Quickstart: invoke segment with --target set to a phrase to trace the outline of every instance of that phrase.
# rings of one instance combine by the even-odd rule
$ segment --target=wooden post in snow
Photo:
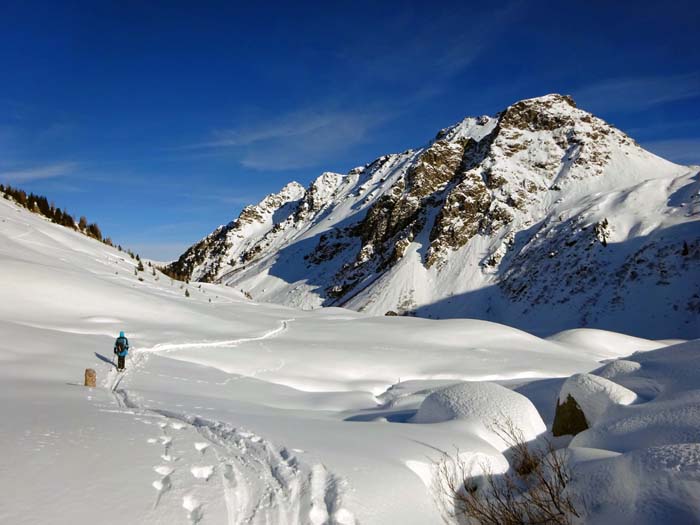
[[[89,368],[85,370],[84,386],[89,387],[96,387],[96,371],[93,369]]]

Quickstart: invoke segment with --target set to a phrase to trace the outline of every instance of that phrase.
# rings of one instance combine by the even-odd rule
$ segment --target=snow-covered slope
[[[521,385],[535,381],[529,395],[536,407],[555,405],[549,378],[596,369],[602,360],[664,344],[609,334],[614,344],[586,347],[579,337],[545,340],[506,326],[476,320],[431,320],[367,315],[338,308],[303,311],[248,300],[230,287],[208,284],[185,285],[150,270],[135,273],[135,262],[124,254],[0,199],[0,384],[0,491],[4,496],[0,511],[1,523],[131,523],[336,524],[438,523],[438,512],[424,484],[430,460],[457,447],[466,454],[508,468],[504,455],[482,431],[490,416],[472,403],[455,402],[469,411],[455,420],[409,423],[423,400],[437,389],[470,379]],[[110,362],[114,336],[124,329],[133,346],[125,374],[118,375]],[[86,367],[97,369],[98,389],[80,387]],[[516,397],[524,407],[530,404],[514,390],[499,406]],[[532,413],[529,429],[542,430],[542,422]],[[598,340],[605,344],[605,333],[596,332]]]
[[[577,107],[569,96],[549,95],[516,103],[494,117],[469,118],[440,132],[425,148],[384,156],[345,175],[325,172],[305,190],[295,183],[243,211],[237,220],[219,229],[191,248],[169,269],[193,280],[225,283],[260,300],[307,308],[336,305],[380,315],[388,311],[434,318],[470,317],[502,322],[542,334],[585,326],[617,330],[647,337],[698,337],[700,331],[700,169],[676,165],[647,152],[619,130]]]

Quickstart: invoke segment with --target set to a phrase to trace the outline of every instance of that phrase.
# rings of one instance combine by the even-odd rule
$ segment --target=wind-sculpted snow
[[[298,307],[341,306],[374,314],[395,313],[433,318],[475,317],[504,323],[542,334],[587,326],[657,338],[700,336],[700,179],[698,168],[675,165],[644,150],[626,134],[576,106],[570,96],[548,95],[518,102],[493,117],[468,118],[441,132],[423,148],[387,155],[345,174],[323,173],[305,189],[294,183],[256,206],[246,208],[237,221],[218,230],[188,250],[170,270],[192,279],[225,283],[260,300]]]
[[[570,445],[572,467],[577,475],[574,489],[587,500],[594,523],[633,523],[637,524],[676,523],[697,523],[700,518],[700,386],[698,380],[700,369],[700,339],[656,350],[638,353],[608,364],[592,373],[575,376],[566,382],[560,396],[571,393],[587,414],[595,415],[588,420],[592,427],[575,436]],[[599,375],[597,383],[591,381]]]
[[[477,427],[477,432],[490,438],[490,443],[500,443],[503,451],[513,444],[503,442],[498,433],[510,425],[528,441],[533,440],[546,431],[546,427],[533,404],[524,396],[497,384],[486,382],[468,382],[453,385],[439,389],[427,396],[420,406],[412,421],[419,423],[436,423],[457,420]]]

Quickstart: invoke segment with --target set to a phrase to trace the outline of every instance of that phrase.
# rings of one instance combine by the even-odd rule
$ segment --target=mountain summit
[[[652,337],[700,337],[700,177],[698,167],[679,166],[647,152],[623,132],[578,107],[570,96],[553,94],[517,102],[495,116],[470,117],[438,133],[425,147],[379,158],[344,175],[326,171],[306,188],[295,182],[242,211],[238,218],[195,244],[168,268],[170,272],[196,281],[221,282],[246,292],[255,299],[300,307],[341,306],[376,314],[389,312],[435,318],[472,317],[498,321],[543,334],[581,325],[611,329]]]

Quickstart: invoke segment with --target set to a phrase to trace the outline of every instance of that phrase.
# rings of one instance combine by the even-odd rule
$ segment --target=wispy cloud
[[[642,111],[652,107],[672,102],[700,97],[700,73],[690,73],[689,74],[617,78],[603,81],[580,88],[574,92],[574,97],[581,106],[593,109],[597,111],[606,111],[610,110],[622,112]]]
[[[281,116],[258,121],[255,125],[244,125],[214,132],[209,140],[187,146],[183,149],[224,149],[234,150],[239,163],[245,167],[261,170],[281,170],[296,169],[313,166],[365,140],[369,132],[391,118],[396,110],[380,109],[373,111],[360,111],[325,109],[318,107],[310,107],[305,109],[291,112]]]
[[[0,171],[0,179],[10,183],[24,183],[36,180],[53,178],[63,176],[71,173],[78,167],[77,163],[71,162],[60,163],[11,171]]]
[[[700,138],[682,138],[680,139],[674,139],[643,142],[642,146],[652,152],[671,161],[683,164],[700,164]]]

